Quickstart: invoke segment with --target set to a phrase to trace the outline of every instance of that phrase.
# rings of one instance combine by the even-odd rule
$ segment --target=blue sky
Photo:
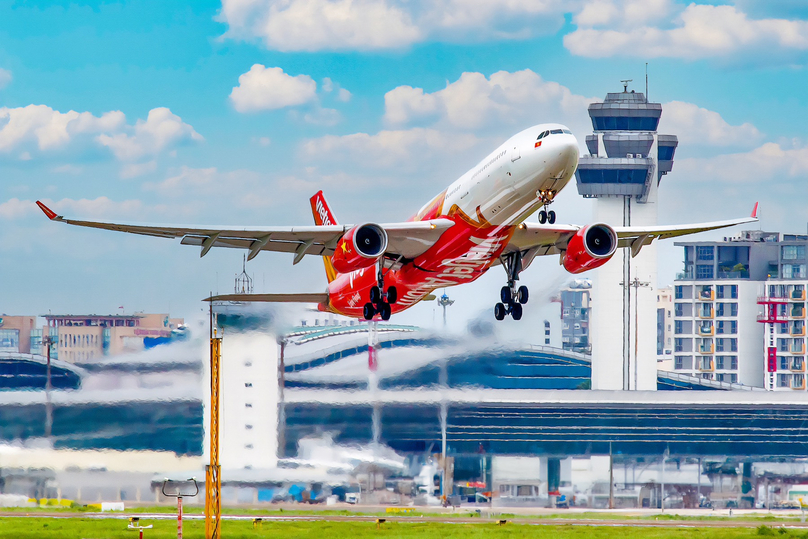
[[[227,0],[223,2],[0,2],[0,312],[11,314],[62,312],[166,311],[189,317],[200,310],[199,300],[211,290],[229,291],[241,264],[241,252],[218,249],[200,261],[197,250],[170,241],[71,228],[47,222],[32,202],[42,198],[64,215],[138,222],[221,224],[309,224],[308,196],[322,187],[341,222],[402,220],[512,134],[532,124],[556,120],[570,126],[581,142],[590,131],[585,105],[620,88],[620,79],[635,79],[632,88],[643,92],[645,63],[649,63],[650,97],[664,106],[661,130],[681,138],[673,172],[663,179],[659,212],[661,224],[745,216],[760,198],[764,229],[805,233],[808,218],[808,4],[800,1],[685,3],[668,0],[449,0],[397,2],[393,0]],[[317,291],[325,286],[320,260],[307,260],[292,269],[290,256],[264,253],[248,265],[260,292]],[[469,318],[493,305],[502,275],[494,274],[456,294],[456,320]],[[524,278],[535,289],[549,291],[566,280],[554,259],[535,263]],[[590,219],[591,207],[570,185],[556,204],[562,221],[582,223]],[[660,284],[669,284],[681,263],[680,248],[660,247]],[[410,315],[410,321],[431,320],[433,306],[422,305]]]

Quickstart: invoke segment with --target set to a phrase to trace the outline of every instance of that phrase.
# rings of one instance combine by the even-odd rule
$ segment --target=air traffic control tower
[[[608,93],[604,102],[592,103],[588,109],[595,133],[586,137],[586,144],[590,155],[580,158],[576,176],[578,193],[587,198],[596,198],[594,220],[616,226],[657,225],[658,189],[662,176],[671,171],[678,140],[674,135],[658,135],[657,128],[662,112],[661,104],[648,102],[644,94],[626,90],[628,81],[624,81],[624,92]],[[607,263],[595,271],[591,300],[592,389],[611,390],[656,390],[656,311],[657,255],[656,246],[652,244],[643,247],[634,258],[630,249],[622,249]]]

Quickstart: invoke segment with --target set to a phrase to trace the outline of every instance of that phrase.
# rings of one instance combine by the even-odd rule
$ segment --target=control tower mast
[[[662,111],[661,104],[648,102],[644,94],[628,89],[629,80],[624,80],[624,92],[608,93],[604,102],[592,103],[588,108],[595,133],[585,137],[590,156],[580,158],[576,176],[578,191],[584,197],[597,199],[594,214],[595,220],[617,226],[657,225],[658,187],[663,175],[671,171],[678,140],[676,136],[656,134]],[[656,298],[653,289],[640,291],[634,306],[628,284],[635,278],[657,284],[657,256],[656,245],[645,246],[633,259],[629,250],[624,249],[595,272],[591,298],[592,389],[618,390],[623,389],[656,390]],[[637,325],[631,323],[635,314],[639,314]],[[636,338],[636,352],[632,345]],[[636,380],[632,374],[636,369]]]

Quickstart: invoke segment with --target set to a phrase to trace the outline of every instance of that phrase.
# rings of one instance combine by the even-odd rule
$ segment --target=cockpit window
[[[563,130],[561,129],[554,129],[550,131],[550,134],[562,134]]]
[[[549,134],[549,131],[544,131],[546,132],[542,132],[538,137],[537,140],[540,140]]]
[[[566,129],[562,129],[562,132],[566,134],[572,134],[570,130]]]

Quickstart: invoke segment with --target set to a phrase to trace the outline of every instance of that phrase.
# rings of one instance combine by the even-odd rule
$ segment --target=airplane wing
[[[637,255],[643,246],[651,244],[654,239],[664,239],[724,228],[746,223],[758,221],[757,215],[758,205],[757,202],[750,217],[721,221],[681,225],[641,226],[613,227],[619,241],[618,246],[631,248],[632,257]],[[534,256],[557,254],[562,254],[571,238],[583,227],[575,225],[552,225],[524,222],[515,231],[505,252],[521,251],[529,253],[531,261]]]
[[[135,234],[167,238],[182,238],[180,244],[201,246],[200,256],[204,256],[214,247],[235,248],[249,250],[248,259],[253,259],[260,251],[270,251],[294,253],[293,263],[297,264],[305,255],[331,256],[339,240],[353,225],[304,226],[298,227],[250,227],[159,225],[129,224],[71,219],[58,215],[38,200],[37,204],[50,220],[77,226],[124,232]],[[439,218],[425,221],[379,224],[388,234],[388,255],[409,259],[417,257],[431,247],[445,231],[455,224],[451,220]]]

